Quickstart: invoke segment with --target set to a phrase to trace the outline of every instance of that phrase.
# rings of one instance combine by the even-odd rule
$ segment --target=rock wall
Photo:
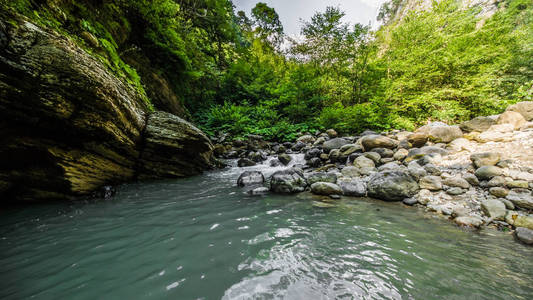
[[[49,199],[65,199],[87,194],[104,185],[122,182],[135,178],[139,170],[146,170],[139,158],[144,144],[142,136],[145,129],[148,109],[146,102],[134,88],[116,77],[98,60],[80,48],[68,38],[54,32],[40,28],[21,17],[0,13],[0,196],[1,202],[14,201],[35,201]],[[166,153],[173,153],[167,162],[163,156],[160,162],[161,166],[167,165],[174,175],[183,176],[198,173],[209,166],[211,143],[205,138],[197,138],[202,132],[184,127],[173,127],[161,132],[180,136],[176,143],[167,147]],[[181,158],[188,160],[181,167],[189,167],[198,157],[201,162],[183,172],[178,172],[173,164],[179,163]],[[196,150],[201,147],[202,152],[189,152],[189,147]],[[171,130],[185,130],[178,134]]]
[[[395,21],[403,19],[410,11],[428,10],[432,7],[434,0],[403,0],[399,5],[394,16],[391,19],[391,21]],[[463,8],[479,7],[480,11],[478,17],[484,19],[489,17],[493,15],[498,9],[497,5],[499,1],[497,0],[457,0]],[[438,2],[442,0],[437,0]]]

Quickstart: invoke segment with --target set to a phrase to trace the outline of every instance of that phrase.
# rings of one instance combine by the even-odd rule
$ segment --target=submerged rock
[[[368,196],[387,201],[400,201],[406,198],[412,197],[420,189],[417,183],[407,172],[401,171],[385,171],[374,174],[370,178],[368,184]]]
[[[471,216],[461,216],[454,219],[454,222],[460,226],[470,227],[474,227],[476,228],[480,227],[483,223],[483,222],[479,217]]]

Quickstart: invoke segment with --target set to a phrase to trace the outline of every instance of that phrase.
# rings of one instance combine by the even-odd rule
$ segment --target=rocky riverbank
[[[238,165],[242,167],[251,166],[272,156],[278,157],[270,161],[270,165],[288,165],[292,153],[304,153],[306,163],[279,171],[267,178],[257,171],[243,173],[237,182],[251,194],[309,192],[315,195],[315,205],[321,207],[335,206],[335,199],[342,197],[370,197],[388,201],[397,201],[409,206],[416,206],[429,212],[445,216],[460,226],[475,228],[483,226],[495,226],[502,230],[514,230],[518,239],[527,244],[533,244],[533,117],[533,102],[521,102],[510,107],[502,115],[481,117],[453,126],[438,122],[426,125],[413,132],[397,131],[382,133],[367,131],[358,136],[340,137],[331,129],[324,133],[302,135],[295,143],[268,143],[253,135],[246,141],[237,141],[216,144],[215,151],[220,157],[238,159]]]

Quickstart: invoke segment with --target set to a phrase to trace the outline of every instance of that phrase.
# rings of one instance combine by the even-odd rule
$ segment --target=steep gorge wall
[[[32,201],[52,199],[66,199],[87,194],[102,186],[131,180],[138,176],[138,170],[150,171],[139,159],[144,146],[169,142],[160,140],[143,141],[143,133],[147,125],[149,109],[144,99],[135,88],[116,77],[108,68],[69,39],[53,31],[41,28],[20,16],[0,12],[0,129],[0,202],[27,200]],[[188,160],[200,160],[196,167],[180,173],[158,170],[158,177],[176,177],[195,174],[211,166],[212,148],[210,141],[195,127],[178,118],[189,129],[180,134],[181,140],[174,140],[174,149],[170,142],[171,156]],[[184,156],[183,144],[191,139],[187,146],[203,150]],[[161,162],[165,165],[165,157],[158,157]],[[181,167],[187,168],[186,162]]]
[[[412,11],[429,10],[433,5],[434,0],[399,0],[397,8],[396,6],[395,12],[389,21],[397,21],[403,19],[408,13]],[[503,2],[500,0],[457,0],[461,7],[466,8],[478,7],[480,11],[478,15],[481,19],[487,18],[493,15],[497,11],[498,7],[498,3]],[[438,3],[443,0],[437,0]]]

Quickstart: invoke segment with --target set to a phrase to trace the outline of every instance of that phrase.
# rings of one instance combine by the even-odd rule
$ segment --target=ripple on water
[[[533,249],[514,242],[512,236],[497,231],[487,230],[477,233],[462,230],[445,221],[426,217],[415,209],[407,209],[394,204],[361,199],[342,202],[337,208],[315,210],[309,202],[295,197],[270,195],[256,198],[244,195],[234,184],[242,169],[233,167],[225,170],[187,179],[123,185],[113,200],[70,204],[56,204],[4,210],[0,219],[0,299],[36,298],[43,299],[145,298],[168,299],[251,299],[256,298],[323,299],[345,298],[354,299],[529,299],[533,292]],[[263,165],[252,168],[270,173],[278,169]]]

